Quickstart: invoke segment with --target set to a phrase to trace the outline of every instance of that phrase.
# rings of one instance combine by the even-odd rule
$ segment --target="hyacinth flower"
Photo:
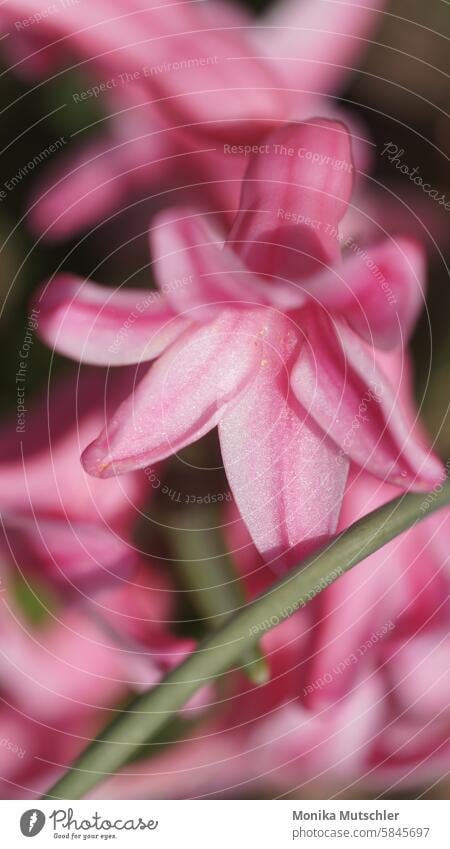
[[[59,608],[54,616],[32,627],[18,606],[10,587],[10,575],[2,574],[3,593],[0,614],[1,649],[0,654],[0,735],[2,750],[0,780],[1,798],[33,798],[41,795],[64,771],[73,759],[99,730],[103,721],[133,696],[154,686],[194,648],[194,641],[172,635],[165,624],[173,617],[174,590],[165,572],[148,560],[137,569],[132,583],[121,582],[96,594],[95,602],[73,604]],[[205,706],[208,689],[204,688],[203,693],[195,696],[181,715],[188,721],[196,719]]]
[[[389,782],[412,785],[444,776],[449,755],[448,724],[449,675],[447,670],[449,582],[447,562],[450,533],[450,512],[446,510],[402,535],[324,591],[303,610],[262,640],[270,662],[272,656],[272,677],[265,700],[262,694],[257,705],[245,691],[230,710],[231,724],[237,727],[251,780],[252,774],[291,790],[310,780],[346,781],[365,780],[368,787],[386,786]],[[360,519],[362,515],[398,495],[400,490],[354,467],[346,489],[338,530]],[[251,593],[270,581],[241,521],[230,515],[230,542]]]
[[[52,15],[42,15],[43,4],[34,0],[5,0],[0,9],[0,23],[10,34],[1,45],[14,72],[30,77],[53,77],[71,55],[94,83],[84,92],[74,92],[74,97],[101,99],[108,116],[103,131],[47,168],[46,176],[38,181],[28,209],[33,230],[54,239],[64,238],[101,220],[134,198],[150,195],[152,207],[168,204],[177,190],[180,202],[188,191],[199,206],[216,209],[223,218],[236,209],[240,182],[247,162],[245,153],[266,134],[269,125],[282,119],[305,117],[322,96],[336,93],[366,47],[366,38],[377,24],[385,0],[359,0],[343,6],[323,0],[276,2],[266,14],[254,19],[238,6],[216,2],[182,2],[173,7],[132,0],[126,3],[106,2],[92,4],[87,13],[79,4],[68,4]],[[17,27],[23,17],[39,22],[39,26]],[[231,156],[226,150],[232,142],[239,143]]]
[[[74,92],[75,98],[104,98],[109,117],[106,138],[97,137],[67,159],[68,165],[51,168],[45,184],[40,186],[31,201],[31,221],[41,232],[50,227],[52,237],[64,237],[95,222],[140,191],[143,183],[153,190],[167,189],[169,175],[174,186],[182,174],[192,176],[192,160],[199,180],[204,179],[206,193],[216,160],[211,139],[202,138],[204,132],[230,140],[241,139],[241,121],[246,120],[245,141],[251,141],[286,113],[279,81],[258,51],[248,32],[250,18],[236,6],[218,2],[180,2],[175,6],[131,0],[119,3],[108,0],[83,9],[82,4],[64,4],[55,14],[43,16],[39,23],[40,50],[35,50],[33,40],[28,58],[23,56],[23,37],[19,29],[19,58],[13,66],[16,71],[34,70],[38,58],[43,69],[67,65],[67,53],[77,59],[82,70],[92,77],[93,86],[88,86],[88,94]],[[41,14],[45,4],[31,0],[9,0],[1,7],[0,16],[12,22]],[[230,169],[236,170],[234,161],[229,159]]]
[[[148,490],[145,477],[135,473],[118,480],[105,482],[95,481],[83,471],[79,461],[80,446],[95,435],[103,420],[104,409],[119,404],[123,394],[125,376],[118,371],[107,387],[103,370],[85,369],[57,379],[36,399],[28,403],[24,418],[18,426],[17,417],[1,425],[0,465],[3,484],[0,499],[0,508],[3,522],[2,547],[6,556],[20,567],[44,576],[64,592],[72,593],[73,589],[95,590],[114,581],[116,575],[125,577],[133,572],[138,560],[132,538],[132,530]]]
[[[408,531],[341,578],[294,615],[269,632],[262,629],[262,644],[270,671],[270,682],[258,688],[258,698],[241,674],[232,676],[221,716],[203,723],[196,733],[172,749],[106,780],[89,795],[95,798],[200,798],[247,795],[254,792],[309,793],[352,789],[353,782],[362,782],[368,793],[389,787],[403,790],[445,778],[450,750],[448,711],[449,691],[448,654],[449,576],[447,566],[450,531],[450,513],[447,509]],[[249,600],[272,585],[274,576],[257,551],[234,504],[229,506],[223,520],[228,543]],[[346,488],[338,530],[343,529],[402,491],[353,466]],[[390,358],[390,365],[398,374],[398,364]],[[422,503],[425,513],[431,495]]]
[[[395,641],[400,643],[416,633],[419,644],[423,629],[433,631],[436,622],[441,629],[446,613],[445,600],[448,594],[448,577],[445,572],[445,548],[450,538],[449,511],[447,510],[398,538],[367,559],[359,570],[350,571],[313,602],[313,626],[310,633],[311,654],[303,668],[303,702],[312,709],[321,709],[338,700],[352,687],[356,676],[355,663],[342,661],[355,653],[358,646],[364,646],[374,632],[387,623],[395,621]],[[402,490],[386,481],[381,482],[355,467],[348,479],[339,525],[340,531],[399,495]],[[377,355],[380,366],[389,374],[399,388],[400,402],[412,412],[412,370],[408,355],[388,352]],[[352,618],[345,623],[344,612],[351,598]],[[424,438],[420,422],[415,422],[414,433]],[[422,512],[426,513],[431,495],[423,499]],[[324,676],[331,679],[321,688]],[[333,669],[338,672],[334,676],[326,673]]]
[[[423,300],[424,266],[420,246],[408,240],[380,242],[364,253],[342,253],[338,225],[350,201],[353,181],[350,137],[341,123],[317,120],[276,131],[267,141],[267,154],[253,158],[243,183],[241,206],[227,239],[210,228],[207,216],[179,210],[160,214],[151,232],[153,255],[160,296],[129,290],[112,291],[71,277],[59,276],[44,288],[38,300],[41,336],[59,351],[82,361],[106,365],[124,365],[158,358],[143,376],[141,366],[130,396],[109,419],[104,432],[83,452],[83,465],[91,475],[106,477],[150,465],[182,449],[218,425],[223,461],[233,495],[259,550],[268,558],[289,558],[334,533],[351,460],[375,475],[406,488],[433,486],[442,470],[423,439],[413,432],[414,414],[397,400],[396,390],[375,360],[373,345],[387,346],[404,344]],[[395,299],[389,300],[375,268]],[[277,152],[287,144],[294,155]],[[287,218],[287,211],[295,211],[296,221]]]
[[[14,24],[6,49],[18,72],[26,76],[28,65],[48,71],[67,62],[67,56],[76,56],[99,71],[131,73],[155,97],[175,100],[166,107],[172,114],[208,125],[217,121],[219,126],[209,132],[229,137],[230,128],[225,132],[225,122],[231,122],[231,131],[239,131],[241,120],[260,122],[275,119],[292,93],[292,86],[302,85],[300,92],[304,99],[326,91],[335,91],[366,49],[361,40],[377,22],[385,0],[362,0],[350,2],[345,13],[330,0],[308,0],[301,6],[294,0],[283,0],[272,5],[264,15],[254,18],[240,4],[209,0],[201,3],[189,0],[172,5],[146,0],[103,0],[84,9],[77,3],[64,5],[54,14],[45,14],[49,9],[39,0],[5,0],[1,8],[2,29]],[[270,90],[270,85],[280,77],[289,87],[286,97]],[[323,19],[329,13],[326,26]]]
[[[66,54],[78,56],[88,65],[92,61],[97,79],[100,71],[105,73],[105,83],[120,73],[128,76],[124,85],[143,81],[149,97],[171,100],[169,110],[183,122],[230,122],[229,134],[238,131],[241,118],[265,122],[281,116],[283,106],[278,95],[270,91],[271,76],[263,60],[254,55],[253,45],[246,35],[249,20],[239,6],[220,2],[181,2],[173,6],[150,0],[101,0],[84,8],[78,4],[65,4],[53,14],[42,15],[45,5],[35,0],[6,0],[2,7],[2,16],[15,22],[41,14],[41,26],[42,52],[60,50],[63,61]],[[225,73],[222,67],[223,63],[229,65]],[[223,86],[224,74],[228,85]],[[237,86],[240,97],[235,96]],[[243,73],[246,81],[242,86]]]
[[[273,670],[266,697],[261,694],[257,711],[248,692],[243,694],[230,712],[232,726],[246,721],[244,703],[250,720],[250,741],[241,744],[249,761],[256,757],[251,770],[285,789],[294,788],[305,779],[366,780],[369,787],[384,786],[390,781],[413,785],[443,774],[449,753],[447,708],[450,682],[447,668],[448,638],[449,577],[447,565],[450,530],[450,511],[446,509],[392,541],[318,595],[310,604],[262,641]],[[372,510],[400,495],[401,490],[353,466],[346,487],[338,530],[344,530]],[[229,549],[233,551],[250,599],[268,587],[272,578],[254,548],[244,524],[231,505],[225,518]],[[412,405],[411,366],[404,353],[378,355],[382,368],[396,379],[404,406]],[[422,509],[425,516],[434,494],[424,497]],[[413,428],[420,433],[419,422]]]

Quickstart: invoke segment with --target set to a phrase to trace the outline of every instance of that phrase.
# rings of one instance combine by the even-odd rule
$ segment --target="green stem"
[[[174,517],[170,533],[172,546],[177,556],[177,568],[182,583],[190,594],[193,604],[202,616],[209,630],[215,630],[226,621],[234,612],[245,604],[245,596],[242,583],[217,529],[219,518],[215,512],[197,508],[185,510],[181,518]],[[243,672],[253,684],[267,683],[269,671],[263,653],[256,645],[247,650],[241,659]]]
[[[406,494],[392,501],[358,521],[276,583],[262,595],[236,612],[216,631],[207,637],[189,657],[169,674],[157,687],[138,697],[132,705],[115,719],[78,757],[71,768],[48,792],[46,798],[75,799],[82,798],[97,784],[121,768],[141,747],[148,746],[151,752],[152,741],[161,728],[199,689],[234,666],[263,633],[305,605],[317,594],[341,575],[404,531],[412,527],[436,510],[450,503],[450,481],[448,480],[430,494]]]

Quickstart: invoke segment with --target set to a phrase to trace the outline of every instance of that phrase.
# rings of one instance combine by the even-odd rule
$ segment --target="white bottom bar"
[[[2,846],[12,849],[26,845],[41,847],[76,845],[125,847],[140,846],[174,849],[185,846],[197,849],[254,849],[280,849],[284,847],[343,847],[386,847],[390,846],[440,849],[449,846],[446,819],[449,804],[444,801],[302,801],[160,801],[97,801],[39,802],[35,806],[29,801],[0,801]]]

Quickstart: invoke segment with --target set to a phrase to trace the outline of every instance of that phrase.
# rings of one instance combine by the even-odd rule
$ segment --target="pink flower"
[[[158,359],[144,374],[141,367],[132,393],[109,420],[104,431],[83,453],[84,468],[102,478],[150,465],[182,449],[218,425],[224,464],[233,494],[257,546],[268,559],[295,555],[335,532],[350,459],[379,477],[404,486],[430,486],[440,477],[441,467],[421,437],[413,433],[414,414],[397,401],[397,392],[379,366],[368,339],[382,346],[405,341],[423,297],[423,262],[419,246],[408,241],[386,241],[361,254],[341,255],[338,225],[347,208],[352,189],[350,138],[341,123],[320,120],[276,131],[267,141],[268,153],[252,159],[243,185],[241,206],[226,244],[209,226],[206,216],[162,213],[152,233],[156,275],[162,294],[129,290],[113,291],[74,278],[58,277],[42,292],[40,332],[48,343],[64,353],[87,362],[114,365]],[[278,214],[280,208],[300,216],[296,222]],[[290,147],[294,154],[275,152],[282,144]],[[382,282],[388,285],[394,300],[388,300]]]
[[[269,655],[284,641],[282,656],[289,655],[298,643],[301,649],[288,665],[289,676],[274,655],[270,688],[278,691],[278,706],[261,696],[252,702],[249,693],[234,704],[234,715],[247,730],[244,750],[253,764],[249,769],[282,790],[299,788],[306,781],[363,781],[370,787],[404,784],[412,785],[444,776],[449,753],[447,704],[450,694],[450,677],[448,671],[448,609],[449,575],[445,564],[450,532],[450,511],[436,515],[389,544],[320,594],[302,613],[264,640]],[[399,494],[399,490],[355,469],[348,485],[339,526],[341,530],[363,514]],[[254,569],[260,568],[254,557]]]
[[[383,348],[405,343],[423,304],[424,266],[420,245],[407,239],[385,239],[366,250],[342,242],[340,224],[349,207],[353,191],[354,171],[350,136],[345,126],[335,121],[312,119],[297,125],[287,125],[268,136],[259,153],[251,158],[242,184],[240,208],[228,233],[216,232],[206,216],[191,209],[176,208],[156,216],[152,239],[157,282],[177,312],[198,307],[192,318],[211,316],[226,303],[266,304],[285,311],[294,311],[314,301],[345,320],[370,343]],[[191,280],[190,286],[178,287],[169,284],[178,278]]]
[[[173,617],[174,590],[165,574],[148,561],[139,568],[131,585],[125,582],[96,595],[95,601],[82,601],[57,609],[52,618],[32,629],[17,606],[9,589],[10,576],[2,575],[2,602],[0,606],[0,696],[0,750],[1,756],[0,785],[2,798],[26,798],[39,796],[67,769],[74,758],[100,730],[118,706],[124,705],[132,696],[153,686],[194,647],[193,641],[175,637],[168,632],[166,622]],[[208,692],[206,688],[185,707],[190,719],[203,709]]]
[[[347,4],[345,9],[338,3],[328,0],[280,0],[272,3],[265,14],[256,21],[256,36],[263,51],[285,85],[291,100],[291,117],[301,117],[299,110],[300,102],[303,115],[306,109],[317,108],[317,95],[323,100],[323,93],[335,94],[341,89],[346,78],[358,65],[367,48],[366,39],[370,38],[380,24],[386,4],[383,0],[353,0]]]
[[[49,386],[45,394],[38,401],[23,404],[28,408],[19,421],[16,417],[2,426],[0,464],[2,479],[0,504],[3,520],[2,548],[19,568],[42,572],[66,593],[81,585],[85,591],[111,582],[116,574],[125,576],[136,566],[137,558],[131,535],[132,529],[147,490],[145,477],[133,473],[119,480],[95,481],[84,472],[79,461],[80,450],[92,439],[102,424],[105,406],[110,409],[123,398],[123,390],[130,376],[117,371],[112,382],[105,384],[104,370],[85,369],[59,379]]]
[[[450,578],[447,565],[450,530],[450,511],[439,512],[389,544],[331,585],[300,611],[274,629],[262,635],[262,644],[270,670],[270,681],[255,691],[241,675],[235,674],[225,695],[222,714],[200,727],[192,737],[158,757],[122,771],[89,794],[95,798],[155,798],[247,796],[254,792],[311,794],[344,792],[358,782],[370,792],[418,786],[445,777],[450,753],[448,707],[450,692],[448,623]],[[250,599],[271,585],[274,576],[256,551],[244,523],[232,504],[224,518],[228,541]],[[399,494],[400,490],[354,468],[346,489],[339,530]],[[429,495],[424,500],[424,513],[428,503]]]
[[[273,78],[267,70],[264,61],[258,59],[247,35],[248,19],[238,7],[214,0],[210,2],[182,2],[173,7],[150,0],[129,0],[118,4],[112,0],[101,0],[94,4],[66,4],[52,14],[41,15],[49,7],[36,0],[6,0],[1,12],[14,21],[28,18],[41,27],[42,50],[58,47],[63,62],[67,54],[81,57],[87,63],[95,64],[96,75],[102,70],[114,80],[117,74],[130,75],[123,84],[120,79],[111,88],[136,82],[142,83],[154,99],[171,99],[167,109],[182,122],[206,122],[212,126],[216,120],[231,123],[231,130],[239,128],[241,117],[263,123],[281,117],[283,100],[269,89]]]
[[[411,784],[443,775],[449,754],[447,705],[450,695],[448,664],[449,575],[446,562],[450,533],[450,510],[438,513],[396,539],[328,587],[300,612],[263,639],[271,667],[271,681],[254,700],[247,692],[233,704],[231,724],[245,732],[242,759],[249,773],[274,782],[275,787],[293,790],[306,781],[365,780],[369,786],[386,786],[390,781]],[[369,512],[399,495],[402,491],[354,467],[346,488],[338,530],[343,530]],[[236,552],[237,562],[251,596],[270,585],[271,578],[253,547],[244,526],[230,508],[227,525],[230,549]],[[382,355],[383,365],[398,382],[402,402],[409,406],[411,395],[409,363],[397,355]],[[426,514],[432,495],[424,497],[423,510]]]
[[[74,92],[74,98],[100,98],[107,102],[107,130],[81,146],[78,154],[65,156],[39,181],[30,204],[30,216],[34,229],[53,238],[64,238],[104,218],[131,198],[150,195],[152,207],[172,202],[175,189],[182,199],[187,190],[199,206],[217,209],[223,217],[236,208],[239,185],[247,161],[242,152],[227,153],[222,142],[247,146],[259,141],[273,122],[306,116],[319,96],[336,90],[366,47],[365,37],[378,19],[385,0],[359,0],[344,6],[323,0],[301,3],[291,0],[275,3],[267,15],[252,20],[239,6],[212,0],[208,2],[182,2],[173,7],[131,0],[118,6],[109,0],[89,5],[89,10],[75,3],[42,17],[43,3],[36,0],[6,0],[0,8],[0,21],[10,32],[2,46],[17,72],[42,75],[67,64],[67,55],[75,57],[94,83],[84,93]],[[25,27],[17,26],[25,18],[32,22]]]

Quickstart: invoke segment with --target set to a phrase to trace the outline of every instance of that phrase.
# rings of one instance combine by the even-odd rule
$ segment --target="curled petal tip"
[[[411,479],[411,485],[413,489],[419,492],[427,492],[443,484],[446,478],[444,467],[439,458],[430,452],[425,467],[418,472],[417,476]],[[406,479],[406,472],[401,474],[396,481],[393,477],[392,482],[396,483],[404,488]]]
[[[109,455],[105,453],[98,444],[98,439],[87,447],[82,454],[81,461],[83,467],[86,473],[94,477],[101,478],[113,477],[116,473],[112,459]]]

